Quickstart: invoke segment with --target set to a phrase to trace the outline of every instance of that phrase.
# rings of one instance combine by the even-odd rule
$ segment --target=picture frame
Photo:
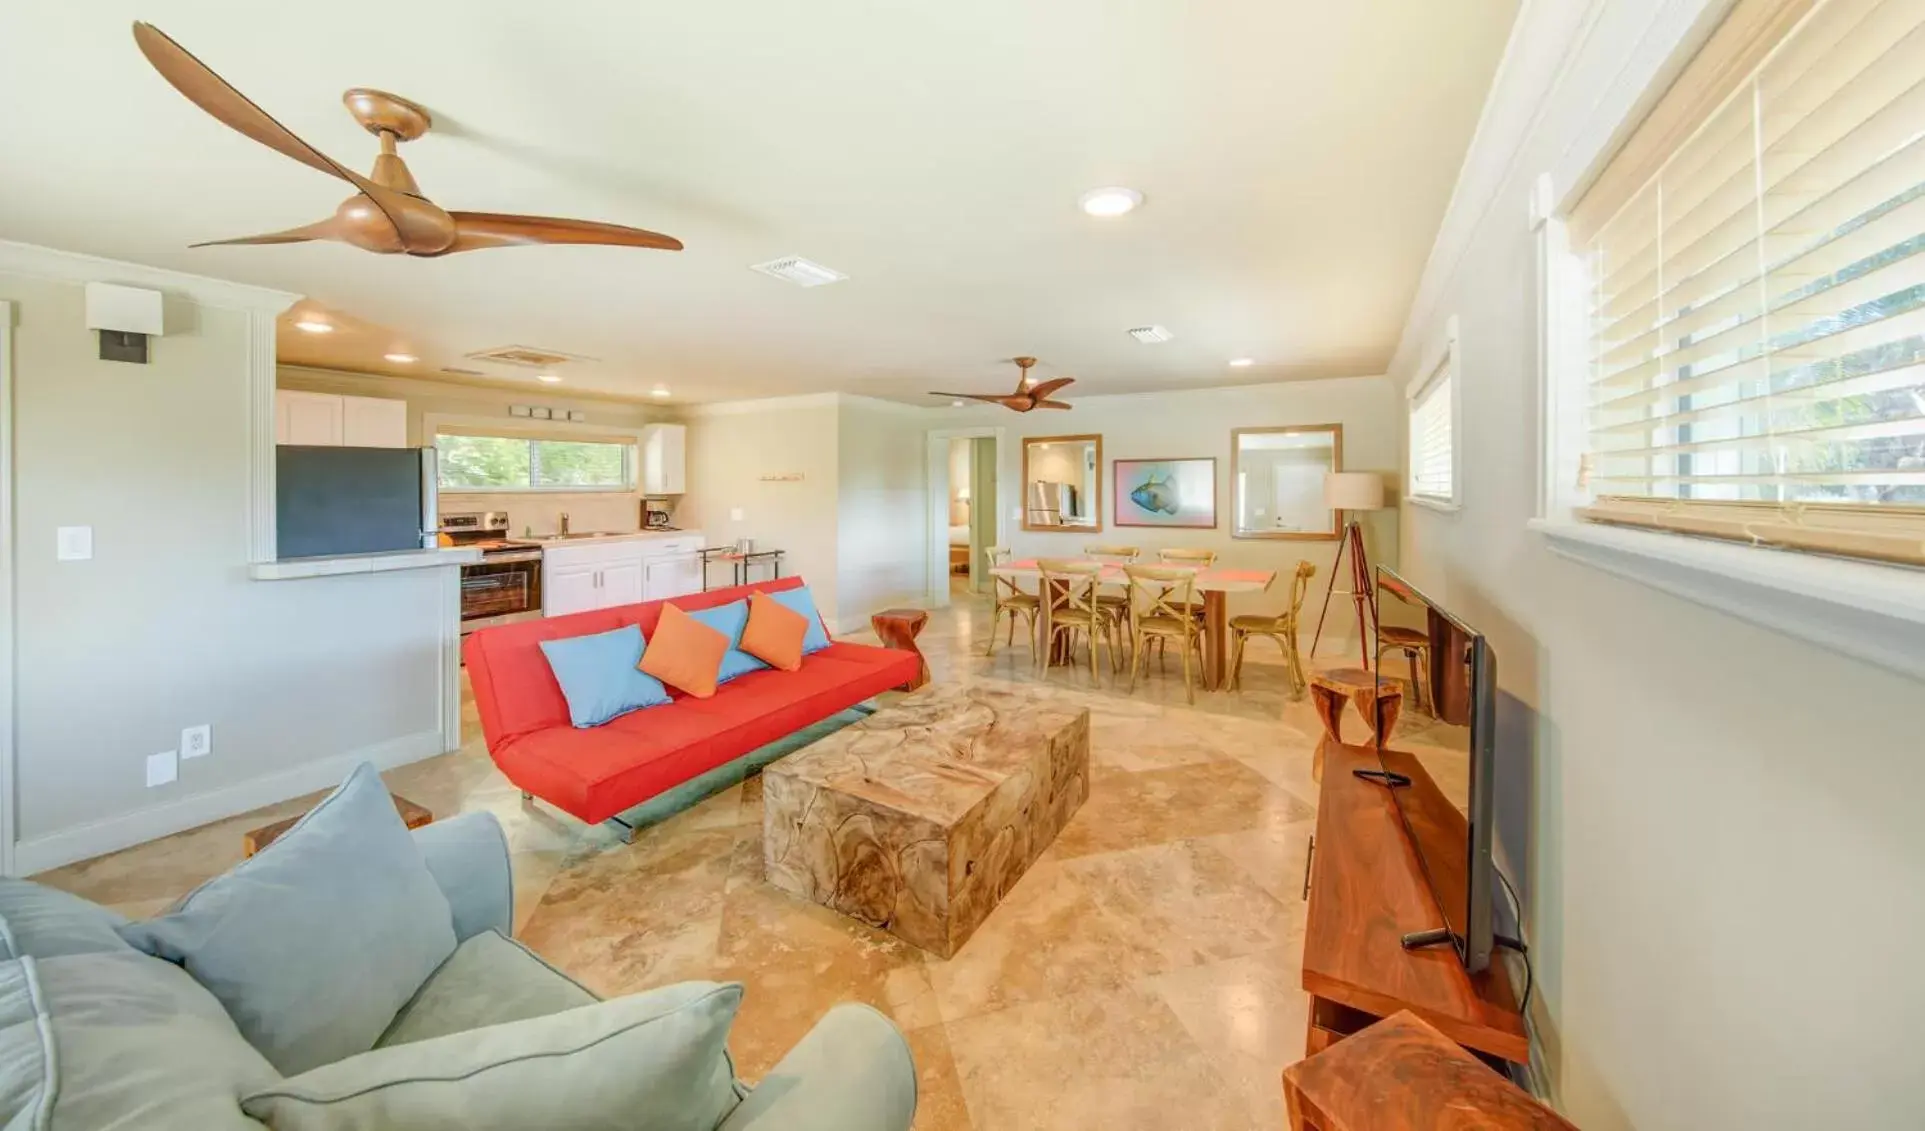
[[[1217,525],[1216,457],[1188,457],[1172,459],[1116,459],[1112,461],[1115,526],[1181,529],[1214,529]]]

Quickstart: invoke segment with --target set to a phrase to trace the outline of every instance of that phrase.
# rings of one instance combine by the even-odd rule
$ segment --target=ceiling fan
[[[961,398],[999,405],[1024,414],[1036,408],[1069,410],[1072,406],[1060,401],[1049,399],[1051,394],[1074,382],[1074,377],[1060,377],[1031,386],[1028,370],[1037,363],[1034,357],[1017,357],[1010,360],[1018,365],[1021,373],[1015,393],[1007,395],[989,395],[943,392],[933,392],[929,395],[956,398]]]
[[[351,88],[342,97],[351,115],[380,140],[381,151],[368,178],[340,165],[292,133],[169,37],[148,23],[135,22],[132,29],[138,47],[162,77],[195,104],[228,127],[299,162],[352,184],[357,190],[327,219],[284,231],[193,245],[290,243],[334,239],[372,252],[430,257],[471,250],[517,245],[586,244],[681,250],[681,241],[660,233],[613,224],[552,217],[444,210],[424,196],[396,150],[396,143],[415,140],[431,128],[431,116],[417,104],[379,90]]]

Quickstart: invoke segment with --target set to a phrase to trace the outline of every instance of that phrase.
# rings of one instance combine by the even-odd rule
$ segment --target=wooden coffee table
[[[252,857],[288,831],[306,813],[302,813],[249,831],[243,835],[243,856]],[[427,809],[398,795],[390,794],[392,800],[407,829],[415,829],[433,823],[433,814]]]
[[[979,683],[930,687],[770,766],[762,773],[766,877],[777,887],[830,908],[947,958],[960,948],[1086,800],[1089,789],[1089,711],[1050,689]]]

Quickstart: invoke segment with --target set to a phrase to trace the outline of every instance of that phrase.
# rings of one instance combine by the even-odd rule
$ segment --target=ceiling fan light
[[[651,395],[657,398],[665,398],[671,396],[671,391],[665,386],[658,385],[651,390]]]
[[[302,319],[295,323],[296,328],[305,332],[315,334],[323,334],[333,332],[336,328],[330,323],[315,319]]]
[[[537,380],[546,384],[553,384],[561,382],[562,378],[560,375],[552,373],[542,373],[537,375]]]
[[[1232,367],[1239,368],[1246,368],[1254,365],[1254,359],[1247,357],[1240,357],[1229,360],[1228,364]]]
[[[403,352],[391,352],[384,354],[384,359],[392,363],[401,364],[410,364],[418,361],[418,356]]]
[[[1108,186],[1087,191],[1079,199],[1080,206],[1086,214],[1100,218],[1112,218],[1124,215],[1132,211],[1143,202],[1143,194],[1136,190],[1120,186]]]

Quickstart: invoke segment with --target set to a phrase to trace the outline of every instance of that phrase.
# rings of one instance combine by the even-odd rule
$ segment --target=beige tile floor
[[[908,1034],[921,1078],[918,1130],[1282,1128],[1279,1072],[1302,1054],[1306,1000],[1297,983],[1303,931],[1302,872],[1317,793],[1309,772],[1318,725],[1306,702],[1292,700],[1281,664],[1252,662],[1240,693],[1204,693],[1188,708],[1174,668],[1125,696],[1119,683],[1090,688],[1087,669],[1052,671],[1048,681],[1085,699],[1092,710],[1092,793],[1083,809],[962,950],[947,961],[769,887],[761,878],[760,779],[753,778],[637,834],[632,846],[540,804],[528,808],[488,759],[469,703],[462,750],[389,772],[389,786],[443,816],[482,808],[498,814],[511,842],[520,937],[594,990],[611,995],[689,978],[741,980],[748,991],[731,1039],[739,1070],[754,1080],[835,1001],[864,1001],[892,1016]],[[238,860],[241,831],[312,804],[307,797],[39,877],[137,916],[153,912]],[[1025,643],[984,656],[987,605],[967,594],[934,615],[921,640],[936,680],[1038,680]],[[1362,721],[1351,715],[1349,738],[1362,740]],[[1407,712],[1413,731],[1428,721]]]

